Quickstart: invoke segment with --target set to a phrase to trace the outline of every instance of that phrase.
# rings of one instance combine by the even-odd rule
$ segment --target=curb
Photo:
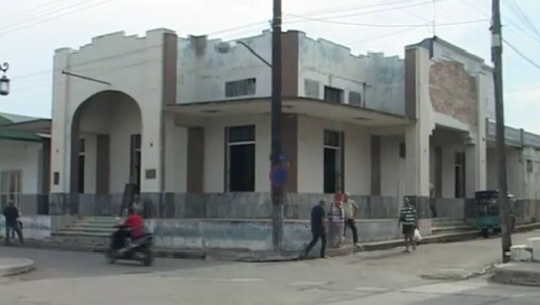
[[[290,262],[300,260],[299,255],[300,250],[277,253],[268,251],[260,252],[253,252],[232,249],[228,250],[218,249],[173,249],[155,248],[155,256],[163,258],[192,259],[200,260],[211,259],[222,261],[253,263],[259,263]],[[353,248],[352,246],[336,249],[328,248],[327,253],[330,257],[345,256],[364,251],[375,251],[392,249],[403,246],[403,240],[392,240],[388,241],[376,242],[362,244],[360,248]],[[39,240],[27,240],[25,245],[16,244],[12,245],[19,247],[49,249],[78,252],[105,253],[108,248],[60,244]],[[474,231],[437,235],[424,237],[422,241],[419,245],[456,242],[474,240],[480,237],[479,231]],[[540,229],[540,223],[534,223],[525,225],[517,226],[513,233],[524,232],[537,229]],[[318,258],[314,254],[304,259],[307,260]],[[474,273],[471,277],[477,276]]]
[[[540,287],[540,267],[536,267],[530,268],[531,264],[538,265],[540,266],[540,264],[536,263],[510,263],[506,264],[502,264],[495,267],[493,276],[489,279],[493,282],[501,284],[521,286],[534,287]],[[530,270],[535,269],[537,270]]]
[[[0,277],[5,277],[23,274],[32,271],[34,268],[34,261],[24,258],[16,258],[16,260],[20,260],[21,262],[22,263],[6,266],[0,266]]]

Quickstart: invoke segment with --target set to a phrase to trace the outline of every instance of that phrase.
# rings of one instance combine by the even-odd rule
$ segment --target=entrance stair
[[[432,229],[431,231],[432,235],[438,235],[445,234],[458,233],[469,232],[477,229],[470,223],[463,219],[447,218],[433,218],[432,221]]]
[[[114,227],[117,222],[116,217],[82,217],[66,227],[52,234],[51,241],[54,243],[64,244],[82,247],[98,248],[108,246],[110,235],[116,230]]]

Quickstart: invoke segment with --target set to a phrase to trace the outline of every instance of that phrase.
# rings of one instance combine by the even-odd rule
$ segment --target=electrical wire
[[[505,44],[509,47],[517,54],[523,59],[533,66],[540,70],[540,64],[539,64],[535,62],[527,56],[521,52],[518,48],[512,45],[511,43],[504,39],[502,39]]]
[[[141,52],[145,52],[150,49],[162,47],[162,44],[156,45],[147,47],[136,50],[118,54],[111,56],[89,61],[79,64],[75,67],[78,67],[102,61],[112,60],[113,59],[134,54]],[[383,5],[387,8],[360,13],[357,13],[351,16],[357,16],[366,14],[370,14],[389,11],[398,10],[405,8],[414,7],[421,5],[425,5],[432,2],[429,0],[401,6],[389,8],[385,5]],[[212,36],[217,34],[221,34],[226,32],[233,31],[247,27],[255,26],[265,24],[265,22],[260,22],[254,23],[242,26],[223,30],[207,34],[207,36]],[[48,73],[52,72],[52,70],[47,70],[36,72],[19,76],[12,77],[13,80],[18,79],[18,80],[34,76],[39,74]],[[284,22],[284,25],[295,23],[301,23],[297,21],[295,22]],[[375,7],[375,5],[366,5],[362,7]],[[115,1],[113,0],[106,0],[101,2]],[[404,2],[402,1],[395,1],[393,3]],[[0,37],[1,36],[6,33],[0,33]],[[438,0],[441,1],[448,1],[446,0]],[[337,17],[329,17],[332,18],[339,18]],[[379,4],[378,7],[382,7]]]
[[[426,1],[415,3],[410,3],[406,5],[396,6],[388,8],[387,5],[385,5],[387,8],[375,10],[364,12],[350,14],[340,15],[322,18],[318,18],[321,20],[329,20],[341,18],[354,17],[368,15],[376,13],[381,13],[391,11],[401,10],[415,7],[424,6],[432,3],[432,0],[428,0],[430,1]],[[287,23],[290,24],[298,23],[298,21],[292,21]],[[447,0],[439,0],[439,2],[445,1],[449,1]],[[304,21],[299,21],[302,22],[306,22]]]
[[[56,1],[49,2],[43,5],[31,8],[31,9],[19,12],[17,12],[14,14],[10,16],[5,17],[0,20],[0,25],[5,22],[14,19],[14,18],[23,16],[27,15],[31,13],[39,12],[43,10],[47,10],[49,7],[54,6],[63,2],[68,2],[73,3],[73,0],[66,0],[60,1],[56,0]]]
[[[85,10],[106,4],[116,0],[103,0],[101,1],[85,1],[86,6],[81,7],[81,4],[73,5],[64,9],[56,11],[55,13],[60,13],[48,18],[43,19],[35,21],[35,22],[20,26],[17,26],[7,31],[1,32],[2,29],[6,29],[0,27],[0,36],[1,36],[34,26],[48,21],[69,15]],[[47,14],[40,17],[46,16],[51,14]],[[72,8],[71,11],[67,9]]]
[[[400,30],[386,34],[369,37],[370,38],[355,41],[345,44],[348,45],[353,45],[361,43],[368,41],[378,40],[379,39],[393,36],[397,35],[414,30],[420,28],[424,26],[429,26],[430,24],[431,23],[427,23],[422,25],[416,26],[412,26],[412,27]]]
[[[307,17],[298,15],[294,15],[288,14],[292,16],[312,21],[328,23],[344,25],[361,26],[373,27],[390,28],[397,28],[410,27],[425,26],[425,23],[421,24],[378,24],[358,23],[337,21],[325,19]],[[460,21],[448,23],[441,23],[437,26],[452,26],[479,23],[490,21],[489,19],[479,19],[475,20]]]
[[[528,17],[521,8],[519,4],[518,4],[516,0],[512,0],[512,3],[513,1],[515,7],[516,7],[519,14],[531,30],[536,34],[539,39],[540,37],[540,33],[538,30]]]

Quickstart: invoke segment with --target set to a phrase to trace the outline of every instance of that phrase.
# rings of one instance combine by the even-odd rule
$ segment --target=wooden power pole
[[[492,24],[491,28],[492,38],[492,61],[494,66],[493,75],[495,94],[496,126],[496,143],[498,158],[498,182],[499,196],[498,200],[502,233],[502,258],[505,263],[510,260],[510,249],[512,245],[511,236],[511,228],[510,209],[508,200],[506,156],[505,143],[504,103],[503,98],[503,78],[502,55],[502,28],[501,21],[500,0],[492,0]]]
[[[271,109],[271,160],[272,170],[280,167],[284,158],[282,148],[282,132],[281,128],[282,112],[282,31],[282,0],[273,0],[272,37],[272,86]],[[283,207],[285,194],[283,185],[284,181],[279,181],[279,183],[273,183],[271,187],[272,213],[273,245],[274,251],[281,251],[283,239]]]

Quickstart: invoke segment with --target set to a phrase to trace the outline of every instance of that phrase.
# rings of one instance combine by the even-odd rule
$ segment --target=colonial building
[[[271,32],[242,39],[235,45],[204,37],[179,38],[172,30],[151,30],[143,37],[115,33],[94,38],[90,43],[77,49],[59,48],[54,55],[53,105],[52,120],[37,120],[1,126],[2,130],[51,133],[50,164],[37,162],[38,150],[48,147],[42,141],[34,155],[12,153],[0,159],[0,171],[20,171],[23,177],[37,175],[48,186],[18,189],[22,193],[50,193],[49,206],[52,213],[110,214],[119,207],[125,183],[135,183],[143,199],[152,205],[156,215],[185,215],[186,203],[197,204],[201,199],[216,205],[237,203],[245,210],[269,200],[271,69],[249,51],[249,47],[266,61],[271,61]],[[405,47],[405,58],[374,53],[356,56],[346,47],[322,39],[316,40],[301,32],[290,31],[283,34],[283,150],[289,173],[285,186],[289,201],[311,201],[322,194],[343,191],[373,198],[400,198],[405,195],[428,197],[431,183],[438,198],[454,199],[473,196],[475,190],[496,187],[496,175],[492,174],[495,152],[491,144],[494,139],[492,69],[480,58],[436,37]],[[519,197],[540,196],[539,136],[508,128],[509,174],[520,179],[510,179],[510,189]],[[2,142],[2,152],[17,149],[19,142]]]

